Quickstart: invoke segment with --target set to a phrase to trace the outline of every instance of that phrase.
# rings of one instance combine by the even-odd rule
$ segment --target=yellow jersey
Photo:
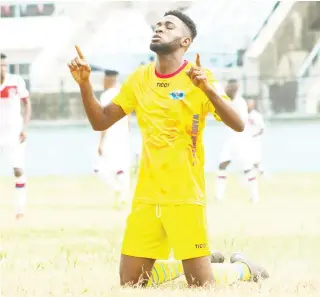
[[[203,134],[207,114],[211,112],[217,120],[221,121],[212,104],[202,90],[195,86],[184,72],[190,69],[193,64],[186,61],[176,72],[169,75],[160,75],[155,68],[155,62],[140,67],[124,82],[119,93],[112,101],[116,105],[120,106],[127,115],[136,110],[136,115],[142,138],[142,151],[138,179],[134,196],[134,201],[149,204],[169,205],[192,204],[198,204],[203,205],[205,201],[205,187]],[[213,85],[217,82],[210,71],[206,70],[209,82]],[[224,98],[229,99],[222,90]]]

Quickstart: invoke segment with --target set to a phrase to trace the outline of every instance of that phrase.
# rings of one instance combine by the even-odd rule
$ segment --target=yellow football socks
[[[249,281],[251,279],[251,275],[249,267],[244,263],[233,263],[240,266],[240,269],[242,269],[242,274],[240,278],[241,280],[245,281]]]
[[[149,281],[147,285],[148,287],[152,285],[157,285],[170,281],[174,280],[183,275],[183,268],[182,263],[181,261],[171,260],[164,260],[162,261],[156,261],[153,268]]]
[[[250,280],[250,271],[247,265],[243,263],[234,263],[230,264],[222,263],[215,263],[217,264],[212,264],[212,269],[217,286],[218,285],[230,285],[234,283],[239,280],[241,280],[245,281]]]

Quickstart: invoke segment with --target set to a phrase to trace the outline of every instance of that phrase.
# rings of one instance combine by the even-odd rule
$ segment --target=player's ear
[[[186,37],[182,38],[181,42],[181,46],[185,48],[188,48],[190,46],[191,42],[192,42],[190,37]]]

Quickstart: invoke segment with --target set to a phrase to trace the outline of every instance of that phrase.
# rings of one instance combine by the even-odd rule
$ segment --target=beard
[[[175,51],[179,48],[180,48],[180,39],[182,38],[176,38],[176,39],[170,42],[166,43],[151,43],[150,46],[150,50],[156,53],[157,54],[169,54]]]

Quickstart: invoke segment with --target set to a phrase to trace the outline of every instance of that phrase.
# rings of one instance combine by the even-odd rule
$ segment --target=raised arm
[[[80,88],[83,105],[88,118],[92,127],[96,131],[102,131],[106,130],[118,121],[123,118],[126,114],[121,107],[111,102],[103,108],[100,103],[96,98],[90,82],[89,80],[88,80],[80,84],[79,83]]]
[[[212,86],[208,85],[207,87],[203,89],[204,92],[214,107],[216,112],[224,123],[235,131],[237,132],[241,132],[243,131],[245,127],[245,123],[238,112],[235,109],[231,104],[231,102],[226,100],[217,93],[216,89]]]
[[[235,131],[240,132],[244,130],[245,125],[245,121],[241,117],[238,111],[232,106],[230,101],[225,99],[218,91],[207,76],[203,68],[201,68],[200,59],[199,54],[197,54],[196,63],[196,67],[192,67],[187,74],[190,78],[193,83],[202,90],[210,101],[214,108],[216,113],[224,123]]]
[[[126,115],[126,114],[118,104],[111,103],[104,107],[103,108],[95,96],[92,86],[90,82],[90,75],[91,69],[85,60],[80,48],[76,46],[78,57],[74,58],[68,65],[69,68],[73,77],[78,84],[80,88],[83,105],[88,118],[93,129],[97,131],[103,131],[107,129]]]

